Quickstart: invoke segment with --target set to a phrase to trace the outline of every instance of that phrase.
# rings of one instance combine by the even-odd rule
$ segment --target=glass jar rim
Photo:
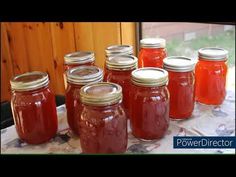
[[[114,83],[108,82],[98,82],[100,83],[96,83],[88,84],[82,87],[80,91],[80,99],[83,104],[85,104],[95,106],[107,106],[112,105],[121,101],[122,99],[122,87],[119,85]]]
[[[76,51],[78,52],[73,52],[65,55],[64,58],[64,63],[67,64],[83,64],[95,61],[95,57],[94,52],[88,51]]]
[[[140,47],[143,48],[165,48],[166,46],[166,40],[163,38],[143,38],[145,39],[141,39],[140,42]]]
[[[100,82],[103,80],[103,70],[100,68],[96,66],[79,66],[70,69],[66,71],[67,82],[72,84],[81,85],[85,85],[89,83],[93,83]]]
[[[163,61],[163,68],[168,71],[180,72],[184,72],[193,71],[195,67],[196,61],[195,61],[191,58],[183,56],[169,56],[171,57],[166,57]]]
[[[45,72],[38,71],[34,71],[32,72],[28,72],[14,76],[10,81],[11,87],[12,90],[19,91],[26,91],[35,90],[43,87],[48,85],[49,83],[49,78],[47,73]]]
[[[202,48],[198,50],[198,57],[203,60],[222,61],[223,61],[227,60],[228,56],[228,51],[222,48],[214,47],[204,47],[206,48]]]
[[[108,46],[105,50],[106,54],[107,57],[115,55],[132,55],[133,53],[133,47],[130,45],[110,45],[112,46]]]
[[[162,86],[167,84],[168,82],[168,72],[165,70],[160,68],[152,67],[143,67],[145,68],[140,68],[133,71],[132,70],[131,77],[132,83],[135,85],[149,87]]]
[[[137,57],[136,57],[132,55],[117,55],[109,57],[106,60],[106,67],[110,70],[132,70],[137,68],[137,64],[138,60]]]

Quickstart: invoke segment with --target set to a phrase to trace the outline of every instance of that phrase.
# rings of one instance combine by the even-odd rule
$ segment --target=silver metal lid
[[[34,72],[29,72],[22,74],[16,76],[11,79],[10,82],[12,90],[21,91],[28,91],[37,89],[48,85],[49,81],[49,78],[47,73],[38,71],[32,71]]]
[[[84,64],[89,62],[93,62],[95,59],[94,54],[95,53],[91,52],[77,51],[79,52],[75,52],[67,54],[64,56],[64,60],[65,64]]]
[[[140,86],[152,87],[155,86],[162,86],[167,84],[168,80],[168,72],[163,69],[159,68],[151,67],[143,67],[145,68],[140,68],[135,70],[131,73],[132,77],[132,80],[133,84]]]
[[[101,82],[99,83],[95,83],[86,85],[81,88],[80,93],[80,98],[82,103],[90,105],[99,106],[106,106],[114,104],[120,102],[122,99],[122,89],[120,85],[113,83],[105,82]]]
[[[107,58],[106,63],[106,67],[111,70],[129,70],[136,69],[137,67],[137,63],[138,59],[134,56],[130,55],[115,55],[117,56],[112,56]]]
[[[166,40],[162,38],[145,38],[141,40],[140,41],[140,47],[143,48],[165,48],[166,44]]]
[[[129,45],[114,45],[107,47],[105,51],[106,53],[106,55],[107,57],[115,55],[133,55],[133,47]]]
[[[68,70],[67,70],[66,74],[67,78],[67,82],[70,83],[78,85],[85,85],[89,83],[94,83],[101,82],[103,79],[103,70],[95,66],[78,66],[80,67],[75,67]]]
[[[212,47],[205,47],[207,48],[202,48],[198,50],[198,54],[199,58],[203,59],[204,60],[211,60],[222,61],[227,60],[228,56],[228,51],[222,48]]]
[[[195,62],[193,59],[182,56],[170,56],[172,57],[168,57],[163,60],[163,68],[168,71],[180,72],[184,72],[193,71],[196,63]]]

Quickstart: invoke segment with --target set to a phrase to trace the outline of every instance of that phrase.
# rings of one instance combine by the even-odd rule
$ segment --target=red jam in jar
[[[170,93],[170,117],[175,120],[180,120],[188,118],[191,116],[194,108],[195,97],[194,96],[194,82],[195,78],[194,77],[194,70],[195,62],[191,59],[186,57],[178,56],[174,56],[172,57],[168,57],[164,59],[164,69],[168,71],[169,82],[168,83],[168,89]]]
[[[80,96],[84,107],[79,121],[80,135],[80,140],[81,146],[83,153],[122,153],[126,151],[127,145],[127,118],[125,112],[121,103],[122,101],[122,88],[117,84],[105,82],[94,84],[89,84],[81,88]]]
[[[12,90],[11,107],[16,128],[19,138],[27,143],[32,144],[38,144],[43,143],[49,140],[55,136],[57,131],[58,125],[55,97],[49,87],[49,78],[47,73],[36,71],[14,76],[10,81]]]
[[[228,53],[229,52],[224,49],[220,48],[203,48],[198,51],[198,53],[199,59],[197,65],[196,63],[195,72],[196,81],[195,86],[195,97],[198,102],[209,105],[220,105],[224,101],[226,94],[226,84],[227,64],[226,64]]]
[[[111,82],[118,84],[121,86],[122,86],[123,97],[123,101],[124,107],[128,117],[129,117],[129,96],[130,92],[131,76],[131,72],[136,69],[137,69],[137,58],[133,56],[129,55],[116,55],[118,56],[113,56],[108,58],[106,61],[106,70],[104,78],[104,81]]]
[[[138,65],[139,68],[146,67],[155,67],[162,68],[163,66],[163,59],[167,57],[167,52],[165,47],[166,43],[165,39],[159,38],[147,38],[140,40],[140,46],[141,46],[139,54]]]
[[[94,66],[95,62],[95,57],[93,52],[79,51],[77,52],[75,52],[67,54],[64,57],[64,77],[65,89],[67,85],[66,79],[66,75],[65,72],[69,69],[79,66],[84,66],[82,65],[90,66]]]
[[[101,82],[103,79],[103,71],[99,68],[95,66],[80,66],[78,67],[72,68],[70,69],[66,72],[67,80],[68,85],[66,90],[65,97],[67,112],[67,121],[69,126],[74,134],[79,135],[79,128],[78,121],[80,117],[82,110],[82,105],[80,101],[80,91],[81,87],[87,84]]]
[[[150,140],[162,138],[165,134],[168,128],[169,124],[169,92],[166,85],[168,81],[168,73],[164,70],[159,68],[149,67],[144,68],[135,69],[132,73],[132,87],[130,99],[130,114],[131,126],[132,134],[139,139]]]

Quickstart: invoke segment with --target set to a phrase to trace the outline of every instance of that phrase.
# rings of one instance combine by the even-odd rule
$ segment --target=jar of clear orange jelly
[[[159,68],[149,67],[137,69],[132,72],[132,84],[130,100],[130,114],[131,126],[132,134],[139,139],[150,140],[162,138],[165,134],[168,128],[169,124],[169,92],[167,86],[168,79],[168,75],[167,71]]]
[[[227,65],[226,63],[228,55],[228,51],[224,49],[220,48],[215,48],[211,47],[209,48],[203,48],[198,51],[199,60],[198,61],[195,68],[195,75],[196,79],[195,88],[195,97],[198,102],[209,105],[220,105],[224,101],[226,94],[226,83]]]
[[[58,125],[55,97],[53,93],[49,87],[49,78],[47,73],[36,71],[32,72],[28,72],[14,77],[10,80],[12,92],[11,105],[14,121],[16,127],[17,133],[20,139],[30,144],[38,144],[43,143],[49,140],[55,136],[57,131]]]
[[[166,42],[165,39],[159,38],[147,38],[140,40],[140,45],[141,47],[139,53],[138,62],[138,66],[139,68],[146,67],[157,67],[162,68],[163,66],[163,59],[167,57],[167,51],[165,47],[166,46]]]
[[[116,83],[122,86],[123,98],[123,104],[128,117],[129,117],[129,96],[130,92],[131,76],[131,72],[136,69],[137,69],[137,59],[135,56],[129,55],[115,55],[117,56],[112,56],[107,59],[106,62],[106,69],[104,77],[104,81]]]
[[[102,83],[89,84],[81,88],[80,94],[83,105],[83,110],[79,122],[80,136],[80,140],[81,146],[83,153],[122,153],[126,151],[127,145],[127,118],[124,110],[122,104],[122,88],[117,84],[105,82],[100,82]]]
[[[194,69],[195,63],[193,59],[185,57],[179,56],[171,56],[173,57],[168,57],[163,60],[164,64],[164,69],[168,71],[169,80],[168,85],[168,89],[170,93],[170,116],[171,118],[176,120],[180,119],[180,120],[188,118],[191,116],[194,108],[195,99],[194,92],[194,81],[195,83]]]
[[[79,135],[79,128],[78,121],[80,118],[82,110],[82,104],[80,101],[80,91],[81,87],[87,84],[91,83],[95,83],[103,81],[103,70],[95,66],[78,66],[80,67],[76,67],[69,69],[66,73],[68,86],[67,87],[65,95],[65,100],[67,112],[67,121],[70,128],[74,134]]]
[[[64,57],[64,80],[65,88],[67,87],[66,76],[66,71],[74,67],[86,65],[87,66],[94,66],[95,62],[95,57],[93,52],[79,51],[77,52],[75,52],[67,54]]]

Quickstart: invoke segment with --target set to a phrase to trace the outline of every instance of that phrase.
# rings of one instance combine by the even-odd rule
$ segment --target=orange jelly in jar
[[[166,58],[167,54],[167,51],[165,47],[166,46],[166,42],[165,39],[159,38],[147,38],[140,40],[140,45],[141,47],[139,53],[138,66],[139,68],[146,67],[157,67],[162,68],[163,66],[163,59]]]
[[[80,91],[81,87],[87,84],[101,82],[103,79],[103,71],[99,68],[95,66],[78,66],[80,67],[75,67],[70,69],[66,72],[67,82],[67,87],[65,95],[65,99],[67,112],[67,121],[70,128],[75,135],[79,135],[79,128],[78,121],[80,117],[82,110],[82,105],[80,101]]]
[[[149,67],[144,68],[140,68],[132,72],[132,87],[130,99],[130,114],[131,126],[132,134],[139,139],[150,140],[162,138],[165,134],[168,128],[169,124],[169,93],[168,89],[166,85],[168,81],[168,75],[167,71],[163,70],[164,69]]]
[[[94,66],[95,62],[95,57],[93,52],[79,51],[77,52],[75,52],[67,54],[64,57],[64,80],[65,88],[67,87],[66,76],[66,71],[69,69],[79,66],[84,66],[82,65],[89,66]]]
[[[129,96],[130,92],[131,76],[131,72],[137,68],[137,58],[133,56],[129,55],[116,55],[118,56],[113,56],[108,58],[106,61],[106,71],[104,77],[104,81],[116,83],[122,86],[123,98],[123,104],[128,117],[129,117]]]
[[[122,104],[122,88],[117,84],[105,82],[94,84],[89,84],[81,88],[80,97],[81,95],[81,101],[83,104],[83,110],[79,121],[80,135],[80,141],[83,154],[84,153],[122,153],[126,151],[127,145],[127,118],[124,110]]]
[[[198,53],[199,59],[197,65],[196,63],[195,72],[196,81],[195,86],[195,93],[196,101],[197,101],[204,104],[211,105],[220,105],[224,101],[226,94],[226,84],[227,64],[226,64],[228,53],[229,52],[224,49],[220,48],[203,48],[198,51]]]
[[[189,118],[192,114],[194,107],[195,98],[194,94],[194,80],[195,82],[194,74],[194,70],[195,62],[191,59],[186,57],[178,56],[174,56],[172,57],[168,57],[164,59],[164,69],[168,71],[169,80],[168,85],[168,89],[170,93],[170,117],[175,120],[180,120],[184,119]]]
[[[49,78],[47,73],[36,71],[34,71],[15,76],[10,82],[12,91],[11,106],[12,111],[15,125],[19,138],[27,143],[32,144],[38,144],[43,143],[49,140],[55,136],[57,131],[58,125],[57,115],[56,108],[55,97],[49,87]]]

